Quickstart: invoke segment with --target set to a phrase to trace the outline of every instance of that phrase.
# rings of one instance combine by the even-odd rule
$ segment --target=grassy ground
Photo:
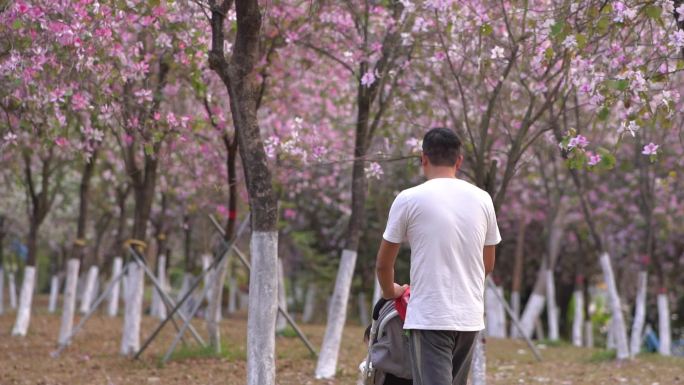
[[[140,361],[135,361],[118,356],[122,322],[122,317],[111,319],[103,315],[97,315],[87,322],[84,330],[59,358],[50,358],[50,352],[54,350],[60,322],[59,315],[46,314],[45,298],[39,297],[34,309],[28,336],[24,338],[10,337],[10,331],[15,315],[12,311],[0,316],[0,385],[28,384],[43,385],[70,384],[78,385],[161,384],[244,384],[245,372],[245,344],[246,316],[242,314],[222,322],[223,352],[220,357],[191,343],[178,349],[169,363],[162,367],[158,360],[173,339],[173,327],[169,325]],[[537,363],[521,341],[489,339],[487,344],[489,384],[636,384],[659,385],[684,384],[684,359],[643,355],[632,361],[617,364],[604,350],[579,349],[564,345],[542,347],[543,362]],[[359,363],[364,357],[365,347],[361,340],[363,327],[350,324],[345,330],[337,378],[333,381],[318,381],[313,378],[315,363],[302,343],[289,333],[277,338],[277,369],[278,385],[290,385],[355,384]],[[320,346],[324,330],[324,325],[303,325],[302,328],[316,346]],[[143,321],[143,340],[154,328],[157,321],[146,316]],[[200,333],[205,333],[204,324],[196,320],[195,325]]]

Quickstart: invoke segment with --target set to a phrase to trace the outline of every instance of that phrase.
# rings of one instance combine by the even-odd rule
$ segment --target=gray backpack
[[[394,301],[380,299],[374,308],[373,319],[368,336],[368,355],[360,367],[362,374],[362,385],[387,385],[391,383],[412,384],[412,379],[408,342],[408,338],[403,329],[403,321],[394,306]]]

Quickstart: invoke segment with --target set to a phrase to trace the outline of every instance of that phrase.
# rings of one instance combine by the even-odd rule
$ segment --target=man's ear
[[[460,169],[462,165],[463,159],[463,155],[459,155],[455,164],[455,170],[457,173]]]
[[[428,157],[423,153],[422,155],[421,153],[421,165],[424,167],[428,165],[429,163]]]

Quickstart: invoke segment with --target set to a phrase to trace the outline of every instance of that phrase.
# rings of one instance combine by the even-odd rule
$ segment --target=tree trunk
[[[545,301],[545,293],[546,287],[545,283],[546,277],[545,271],[546,273],[545,263],[542,263],[542,267],[540,268],[534,288],[532,293],[528,299],[524,311],[520,320],[521,327],[525,336],[530,338],[535,328],[535,323],[544,309]]]
[[[179,302],[186,294],[189,291],[191,283],[193,280],[194,276],[190,273],[186,271],[184,274],[181,286],[176,301]],[[192,310],[194,308],[195,300],[192,294],[185,302],[181,307],[181,311],[189,317]]]
[[[313,318],[315,310],[315,306],[317,294],[317,285],[313,282],[309,282],[306,294],[304,303],[304,307],[302,317],[302,322],[306,323],[310,323]]]
[[[5,274],[4,273],[4,269],[2,265],[0,265],[0,315],[4,315],[4,286],[5,286],[4,282],[4,278]],[[0,247],[2,247],[1,244]]]
[[[213,278],[215,270],[209,270],[213,260],[212,256],[208,254],[203,254],[201,258],[202,265],[202,269],[205,274],[203,278],[203,284],[205,288],[208,288],[208,291],[206,293],[206,300],[208,304],[211,301],[212,295],[212,288],[211,286],[214,279]],[[200,298],[200,301],[203,301],[205,299]]]
[[[96,288],[96,282],[98,278],[99,270],[98,266],[93,265],[89,268],[83,291],[83,296],[81,300],[81,304],[80,309],[81,314],[86,314],[90,311],[93,300],[97,297]]]
[[[62,313],[60,330],[58,340],[59,344],[63,345],[67,343],[67,339],[71,334],[73,326],[73,321],[76,303],[76,293],[80,261],[76,258],[70,258],[67,262],[66,276],[65,281]]]
[[[486,323],[486,332],[487,336],[498,338],[506,338],[505,316],[503,307],[497,296],[497,291],[500,295],[504,295],[502,289],[497,286],[495,290],[488,285],[485,288]]]
[[[95,166],[95,163],[97,152],[94,152],[92,159],[84,164],[83,170],[81,175],[81,179],[79,191],[79,214],[77,222],[77,231],[72,250],[72,257],[79,259],[81,268],[82,266],[84,271],[86,266],[85,261],[86,229],[88,213],[90,184]],[[81,310],[84,309],[82,305]]]
[[[36,270],[35,266],[26,266],[24,269],[24,273],[17,317],[12,331],[12,335],[17,336],[26,336],[28,329],[30,320],[32,299],[35,286],[36,276]]]
[[[4,313],[4,270],[4,245],[5,229],[4,225],[5,217],[2,215],[0,215],[0,316]]]
[[[132,261],[128,270],[127,287],[125,298],[125,310],[122,335],[122,340],[120,352],[122,355],[127,356],[137,353],[140,347],[140,331],[144,286],[144,271],[138,262]]]
[[[17,297],[16,282],[15,275],[14,271],[10,271],[8,274],[8,287],[10,302],[10,308],[12,309],[16,309],[17,307]]]
[[[637,293],[635,301],[635,312],[630,340],[630,357],[635,357],[640,353],[641,349],[643,334],[643,330],[645,319],[646,296],[647,292],[647,279],[648,274],[647,271],[640,271],[638,274],[637,289]]]
[[[275,385],[275,324],[277,312],[277,203],[272,184],[272,177],[260,132],[257,117],[259,94],[259,81],[256,75],[257,66],[260,59],[261,13],[257,0],[236,1],[237,32],[230,63],[226,60],[224,52],[224,20],[231,3],[225,0],[220,6],[211,0],[212,47],[209,57],[210,67],[220,76],[227,88],[234,127],[236,127],[239,152],[242,159],[251,210],[252,235],[251,240],[252,268],[250,274],[250,293],[247,340],[247,385]]]
[[[365,292],[361,291],[358,295],[359,317],[360,322],[363,327],[365,327],[370,324],[369,306],[366,300],[366,296]]]
[[[658,351],[660,355],[671,356],[671,337],[670,314],[667,291],[663,287],[657,297],[658,319],[658,323],[659,347]]]
[[[48,307],[48,312],[53,314],[56,310],[59,291],[60,281],[58,275],[54,274],[51,278],[50,289],[50,293]]]
[[[618,294],[613,272],[611,265],[609,254],[603,252],[600,258],[601,266],[603,270],[605,280],[608,287],[608,292],[610,301],[611,313],[613,318],[614,326],[615,339],[617,351],[617,358],[621,360],[629,358],[629,351],[624,320],[621,308],[621,301]]]
[[[573,318],[572,331],[572,342],[574,346],[579,347],[583,346],[582,335],[582,330],[584,323],[585,316],[584,311],[584,293],[581,286],[583,282],[578,278],[576,287],[573,294],[574,302]]]
[[[221,348],[220,329],[219,325],[221,318],[221,311],[222,297],[226,272],[226,269],[229,258],[225,257],[212,273],[211,288],[208,293],[210,293],[206,323],[209,339],[209,344],[217,354],[221,353]]]
[[[554,270],[550,269],[545,273],[547,274],[546,281],[546,291],[547,313],[547,319],[549,331],[549,339],[552,341],[558,341],[559,335],[558,309],[556,304],[555,295],[555,281],[553,271]]]
[[[228,314],[234,314],[237,310],[237,299],[238,293],[237,280],[234,276],[229,279],[229,289],[228,294],[229,292],[228,305]]]
[[[278,259],[277,274],[278,272],[278,305],[287,311],[287,305],[286,290],[284,272],[282,261],[282,259]],[[276,324],[276,333],[280,333],[284,331],[287,327],[287,321],[285,317],[279,312],[277,317]]]
[[[514,266],[512,279],[511,300],[511,307],[516,317],[520,318],[520,293],[522,285],[522,281],[524,262],[524,244],[527,225],[526,221],[522,219],[518,227],[514,259]],[[518,336],[517,328],[512,323],[510,334],[512,336]]]
[[[120,292],[121,279],[113,284],[109,299],[108,308],[108,317],[115,317],[118,312]],[[112,271],[111,280],[113,280],[121,273],[122,269],[123,261],[121,257],[115,257],[112,266]]]
[[[341,343],[343,330],[346,318],[346,312],[357,252],[350,250],[343,250],[342,257],[333,294],[330,304],[325,334],[318,361],[315,375],[317,379],[331,378],[335,376],[339,351],[339,347]]]

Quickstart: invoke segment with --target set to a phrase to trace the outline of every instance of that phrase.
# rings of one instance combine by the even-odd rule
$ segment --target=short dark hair
[[[432,165],[439,166],[454,166],[460,155],[461,145],[461,141],[457,134],[452,130],[444,127],[436,127],[429,130],[424,136],[422,144],[423,154],[426,155]]]

